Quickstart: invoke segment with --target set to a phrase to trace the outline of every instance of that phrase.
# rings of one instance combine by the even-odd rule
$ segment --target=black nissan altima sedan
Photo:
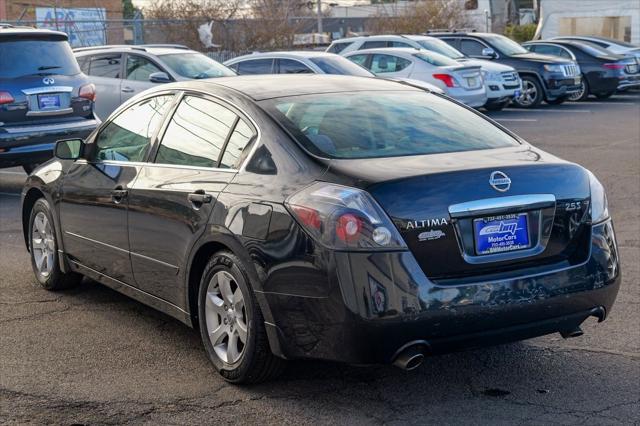
[[[310,75],[290,76],[268,75],[173,83],[148,90],[120,107],[86,139],[58,141],[55,158],[39,167],[28,179],[22,195],[24,235],[38,282],[48,290],[73,286],[85,275],[199,329],[208,357],[225,380],[242,384],[270,379],[282,371],[285,359],[321,359],[357,364],[392,363],[404,369],[416,368],[426,355],[529,338],[556,332],[567,338],[581,335],[580,323],[592,316],[604,321],[614,302],[621,280],[616,241],[603,187],[590,171],[537,149],[476,111],[440,95],[400,83],[361,77]]]

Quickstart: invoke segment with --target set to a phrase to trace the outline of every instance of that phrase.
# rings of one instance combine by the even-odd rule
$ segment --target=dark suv
[[[81,71],[69,45],[67,35],[61,32],[0,24],[0,168],[22,166],[28,174],[38,164],[51,158],[54,144],[57,139],[70,138],[83,138],[93,131],[99,122],[94,115],[95,87]]]
[[[559,104],[565,101],[571,94],[581,90],[581,73],[578,65],[573,61],[553,56],[542,55],[530,52],[514,41],[502,35],[490,33],[464,32],[440,32],[427,35],[442,39],[469,57],[491,60],[513,67],[517,70],[522,80],[523,86],[522,94],[513,101],[519,106],[526,108],[537,107],[543,99],[550,104]]]

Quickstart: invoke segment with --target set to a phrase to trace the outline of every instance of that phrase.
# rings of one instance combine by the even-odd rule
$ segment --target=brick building
[[[123,43],[124,39],[124,31],[122,23],[123,15],[122,0],[0,0],[0,21],[8,22],[14,24],[32,25],[38,27],[56,29],[69,33],[72,44],[77,45],[97,44],[106,43],[112,44]]]

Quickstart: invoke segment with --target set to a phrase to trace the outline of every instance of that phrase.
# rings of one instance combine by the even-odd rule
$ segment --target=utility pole
[[[322,5],[321,0],[316,0],[317,4],[317,31],[319,34],[323,33],[322,11]]]

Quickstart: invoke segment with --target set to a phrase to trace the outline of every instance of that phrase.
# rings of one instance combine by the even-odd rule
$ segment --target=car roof
[[[210,79],[185,81],[157,86],[158,90],[167,90],[173,86],[179,89],[192,89],[206,92],[214,86],[220,86],[243,94],[256,101],[275,98],[316,94],[362,91],[424,91],[401,83],[373,77],[363,77],[317,74],[264,74],[229,77],[221,77]]]
[[[332,53],[321,51],[276,51],[274,52],[255,52],[250,54],[244,55],[234,58],[228,61],[230,62],[238,60],[243,60],[263,58],[274,58],[278,57],[283,58],[302,59],[318,57],[332,57],[337,55]]]
[[[35,37],[33,38],[42,37],[50,37],[51,39],[68,40],[68,36],[65,32],[51,30],[47,29],[38,29],[30,27],[18,27],[2,25],[0,27],[0,37],[19,37],[24,38]]]
[[[395,53],[411,55],[417,52],[428,54],[432,54],[437,52],[430,51],[425,49],[414,48],[410,47],[409,48],[401,47],[382,47],[376,48],[364,49],[355,51],[351,51],[345,54],[346,55],[358,54],[369,53]]]
[[[425,35],[434,37],[435,36],[439,36],[443,35],[450,36],[474,36],[483,37],[499,35],[494,33],[488,33],[472,31],[466,32],[468,31],[434,31],[432,32],[428,31]]]
[[[185,47],[175,47],[168,45],[105,45],[107,46],[85,47],[74,49],[74,54],[82,56],[86,54],[103,53],[112,53],[116,52],[120,53],[125,52],[145,52],[157,56],[169,54],[184,53],[199,53]]]

